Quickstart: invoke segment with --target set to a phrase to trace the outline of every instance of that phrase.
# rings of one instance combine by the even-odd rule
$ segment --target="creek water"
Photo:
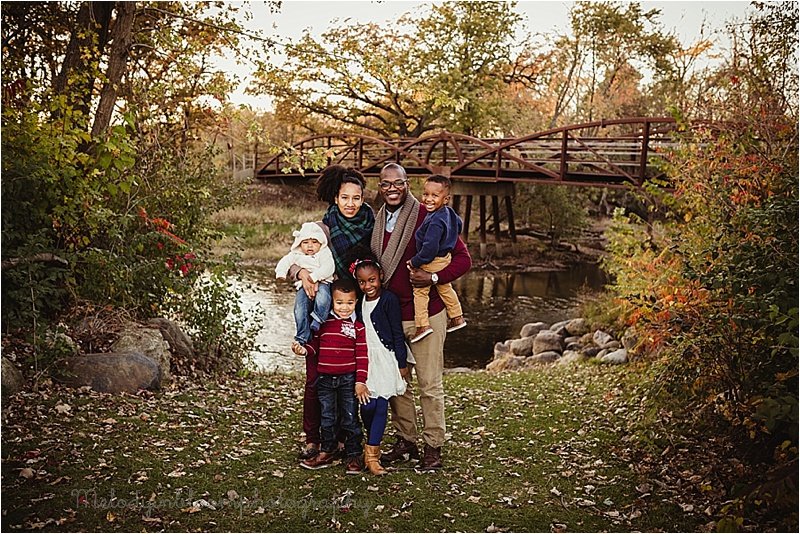
[[[599,289],[605,281],[604,273],[594,264],[579,264],[566,271],[520,273],[473,271],[455,282],[454,286],[461,300],[469,326],[448,335],[445,345],[445,367],[481,368],[492,360],[494,343],[517,337],[523,324],[538,321],[552,323],[572,317],[580,304],[583,289]],[[253,363],[259,370],[279,372],[304,372],[304,360],[291,352],[290,345],[294,335],[293,305],[295,290],[289,283],[275,281],[272,269],[248,270],[246,277],[248,284],[240,286],[242,293],[242,308],[247,313],[259,306],[265,313],[257,340],[258,347],[252,354]]]

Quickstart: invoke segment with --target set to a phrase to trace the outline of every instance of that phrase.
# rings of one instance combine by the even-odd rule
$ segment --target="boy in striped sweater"
[[[364,323],[357,321],[355,312],[357,297],[355,282],[351,279],[339,279],[331,283],[332,313],[313,336],[309,343],[302,345],[296,341],[291,346],[295,354],[317,359],[317,392],[321,407],[321,451],[319,455],[301,462],[301,466],[308,469],[319,469],[331,465],[334,460],[337,443],[337,428],[345,435],[346,474],[360,474],[363,466],[361,461],[362,449],[362,433],[358,417],[356,400],[365,405],[369,400],[369,391],[366,385],[368,365],[368,356]]]

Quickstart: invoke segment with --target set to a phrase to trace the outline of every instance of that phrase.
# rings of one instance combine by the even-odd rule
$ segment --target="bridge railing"
[[[377,175],[385,163],[396,162],[404,166],[411,175],[446,172],[455,180],[486,182],[531,182],[622,187],[642,184],[645,180],[661,174],[658,164],[674,145],[675,120],[659,117],[650,118],[638,117],[579,124],[549,130],[514,139],[480,139],[461,134],[442,132],[412,139],[404,138],[381,139],[357,134],[333,134],[312,136],[297,143],[293,147],[301,152],[322,148],[328,155],[327,164],[336,163],[354,167],[369,176]],[[280,154],[267,161],[256,174],[258,178],[302,176],[316,173],[311,169],[286,171],[287,160]]]

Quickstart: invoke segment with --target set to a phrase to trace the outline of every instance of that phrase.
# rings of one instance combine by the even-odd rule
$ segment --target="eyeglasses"
[[[378,184],[381,190],[388,190],[393,186],[398,189],[401,189],[407,186],[408,181],[406,180],[399,179],[392,181],[382,181]]]

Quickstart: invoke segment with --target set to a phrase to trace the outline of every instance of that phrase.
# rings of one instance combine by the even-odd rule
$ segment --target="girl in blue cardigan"
[[[361,406],[361,415],[366,430],[367,440],[365,447],[364,460],[367,467],[373,475],[384,475],[388,472],[380,465],[380,446],[387,422],[389,398],[405,393],[408,374],[407,364],[410,354],[405,343],[399,298],[390,291],[382,288],[383,271],[376,259],[368,257],[355,260],[350,267],[350,271],[363,293],[363,297],[356,310],[358,319],[365,325],[369,360],[368,369],[367,386],[370,398],[369,402]]]

